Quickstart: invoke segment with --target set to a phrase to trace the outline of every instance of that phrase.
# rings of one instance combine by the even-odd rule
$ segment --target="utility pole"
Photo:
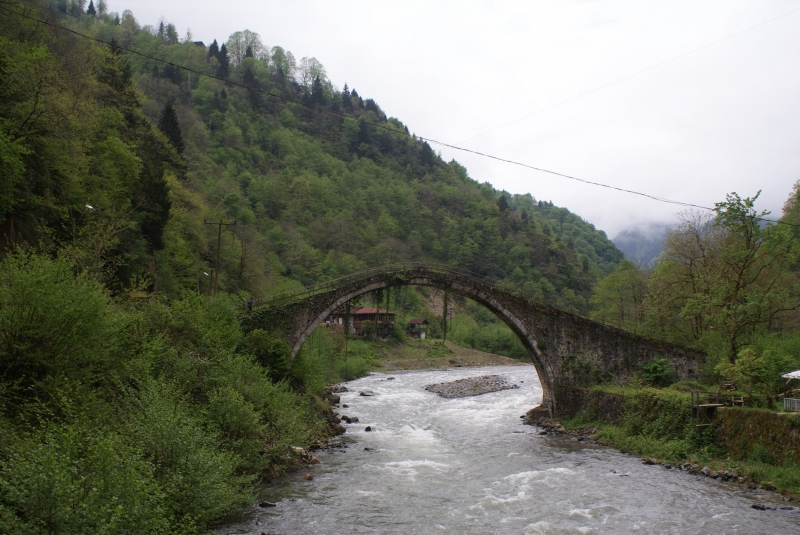
[[[444,293],[443,304],[443,343],[446,342],[447,332],[447,324],[448,302],[448,293],[446,289]]]
[[[212,222],[208,222],[204,220],[204,224],[211,225],[218,225],[218,236],[216,256],[215,268],[212,276],[216,278],[213,279],[213,295],[216,296],[218,288],[219,266],[220,259],[221,241],[221,234],[223,226],[236,226],[236,220],[227,223],[220,220],[219,223]]]

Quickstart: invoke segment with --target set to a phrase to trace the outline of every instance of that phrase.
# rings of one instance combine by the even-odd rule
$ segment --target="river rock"
[[[371,432],[372,430],[371,426],[366,426],[365,431],[366,432]]]
[[[313,480],[313,476],[312,475],[307,473],[307,474],[304,475],[303,478],[305,481],[309,481]]]
[[[336,404],[340,403],[340,396],[335,394],[330,394],[325,396],[326,399],[332,404]]]
[[[265,501],[263,501],[258,504],[261,507],[275,507],[278,505],[276,504],[271,502]]]
[[[367,390],[359,392],[360,397],[361,396],[370,397],[376,395],[373,391]]]
[[[487,375],[478,377],[461,379],[451,382],[427,385],[424,390],[438,394],[443,397],[448,399],[474,396],[503,390],[520,388],[514,384],[509,384],[506,380],[499,376],[495,375]]]

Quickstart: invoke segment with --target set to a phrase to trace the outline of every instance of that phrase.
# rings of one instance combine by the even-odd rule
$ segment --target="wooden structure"
[[[427,320],[423,318],[412,318],[408,323],[407,330],[410,337],[420,339],[425,339],[426,337],[427,325],[429,324]]]
[[[344,310],[340,309],[331,314],[331,318],[334,324],[341,325],[346,321],[349,321],[352,332],[360,336],[364,335],[365,322],[370,322],[373,329],[372,333],[367,334],[374,334],[378,337],[383,338],[388,338],[391,334],[392,327],[395,323],[395,313],[380,309],[365,307],[355,308],[350,310],[349,317]]]
[[[707,392],[691,391],[692,413],[692,417],[695,419],[697,427],[704,427],[712,425],[712,421],[717,408],[728,406],[744,406],[744,398],[741,396],[728,395],[719,391],[711,393]]]

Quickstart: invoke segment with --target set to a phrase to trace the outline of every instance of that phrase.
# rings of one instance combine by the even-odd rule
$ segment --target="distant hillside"
[[[623,252],[626,258],[643,267],[652,267],[662,252],[667,234],[673,229],[670,225],[662,224],[652,224],[645,227],[625,230],[619,233],[613,240],[614,245]]]
[[[63,131],[24,125],[31,133],[19,141],[20,175],[10,199],[28,199],[1,206],[13,239],[68,251],[118,294],[135,286],[175,296],[186,290],[209,292],[215,263],[218,227],[203,222],[237,221],[223,230],[219,291],[256,298],[283,289],[329,279],[372,266],[402,261],[428,261],[446,264],[505,281],[560,306],[584,312],[595,281],[612,271],[623,256],[606,235],[565,209],[526,196],[511,196],[472,179],[457,161],[446,162],[396,118],[388,117],[375,100],[359,95],[355,88],[337,88],[327,77],[325,69],[315,58],[297,59],[280,47],[267,48],[253,31],[234,32],[223,44],[180,41],[171,23],[142,27],[131,12],[88,15],[53,4],[47,16],[80,32],[227,80],[220,81],[122,51],[121,55],[86,39],[58,34],[43,40],[59,52],[54,58],[84,58],[79,61],[26,63],[18,85],[32,79],[48,80],[48,72],[63,72],[63,84],[42,99],[34,88],[13,93],[15,102],[7,103],[6,126],[12,130],[26,106],[53,106],[53,115],[64,114],[63,129],[81,134],[65,149]],[[347,114],[349,118],[328,114],[324,110]]]

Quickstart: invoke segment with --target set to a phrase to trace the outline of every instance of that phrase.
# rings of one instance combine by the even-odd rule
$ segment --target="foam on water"
[[[545,533],[550,534],[609,533],[798,533],[800,513],[751,510],[751,503],[768,499],[741,488],[641,464],[638,459],[609,449],[573,444],[562,438],[539,436],[536,428],[521,425],[519,416],[540,402],[542,391],[532,366],[396,373],[387,381],[388,374],[377,374],[346,384],[350,392],[341,393],[341,402],[350,405],[339,412],[360,418],[358,424],[347,425],[345,453],[319,452],[320,462],[288,480],[265,487],[262,498],[279,506],[266,511],[255,508],[251,522],[236,526],[242,533],[321,534],[379,533],[384,534],[434,533],[493,534]],[[488,374],[498,374],[521,388],[458,399],[446,399],[424,390],[425,385]],[[313,481],[305,482],[298,477],[307,471],[314,475]],[[375,397],[358,396],[362,390],[373,390]]]

